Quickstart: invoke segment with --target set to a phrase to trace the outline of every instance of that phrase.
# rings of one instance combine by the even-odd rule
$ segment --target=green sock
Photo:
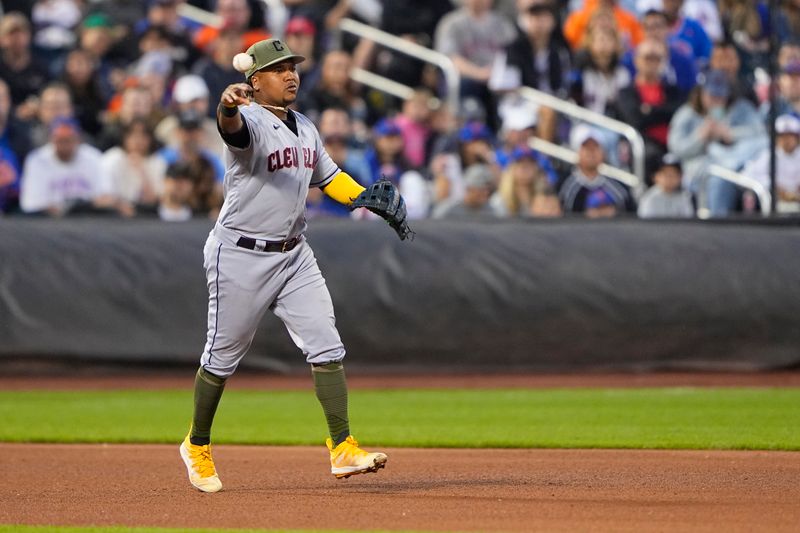
[[[205,445],[210,443],[210,436],[213,419],[225,386],[226,379],[212,374],[201,367],[196,374],[194,390],[194,412],[190,438],[190,442],[195,445]]]
[[[340,362],[317,366],[312,366],[312,373],[316,395],[323,409],[329,429],[330,434],[335,446],[344,441],[349,435],[348,405],[347,386],[343,366]]]

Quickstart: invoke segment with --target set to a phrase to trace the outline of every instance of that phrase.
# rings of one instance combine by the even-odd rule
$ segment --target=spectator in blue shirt
[[[396,185],[405,199],[408,217],[412,219],[423,218],[427,216],[430,208],[431,200],[430,182],[423,177],[421,173],[414,169],[403,155],[404,149],[404,142],[401,129],[392,119],[383,119],[377,123],[372,132],[373,144],[366,149],[364,157],[371,170],[370,184],[382,178],[387,179]]]
[[[698,71],[703,71],[710,57],[712,47],[712,43],[701,24],[695,20],[682,16],[681,10],[684,0],[663,0],[663,8],[670,29],[669,36],[669,45],[692,56]]]
[[[347,173],[358,183],[364,185],[370,185],[370,170],[363,150],[356,147],[353,132],[353,122],[346,109],[342,107],[329,107],[321,113],[318,123],[319,132],[324,144],[325,149],[331,158],[343,171]],[[325,194],[318,188],[311,188],[308,192],[306,203],[306,214],[307,218],[324,216],[329,217],[347,217],[351,214],[349,208],[337,202]]]
[[[197,156],[201,156],[207,159],[212,168],[215,181],[221,183],[224,177],[225,167],[219,158],[211,151],[201,148],[202,127],[204,115],[194,110],[189,110],[179,114],[177,134],[178,140],[177,145],[163,148],[159,153],[166,161],[168,165],[182,159],[191,159]]]
[[[402,173],[411,168],[403,154],[404,143],[401,129],[391,119],[383,119],[376,124],[372,131],[373,144],[365,150],[365,159],[370,168],[370,183],[374,183],[384,177],[397,184]]]
[[[187,163],[193,169],[194,187],[194,196],[191,203],[192,210],[196,213],[207,213],[211,219],[216,217],[222,204],[222,185],[225,169],[219,158],[213,153],[200,147],[202,135],[202,124],[204,116],[193,109],[179,114],[179,125],[177,129],[178,144],[174,147],[166,147],[159,151],[159,155],[170,165],[177,162]]]
[[[0,144],[0,212],[7,212],[15,210],[18,206],[19,194],[19,187],[20,167],[16,156],[12,150],[6,145]]]

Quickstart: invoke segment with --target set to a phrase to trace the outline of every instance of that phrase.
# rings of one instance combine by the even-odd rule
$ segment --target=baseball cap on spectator
[[[552,3],[548,1],[544,1],[540,0],[532,4],[525,9],[526,12],[532,15],[538,15],[550,13],[555,15],[555,11],[556,12]]]
[[[514,100],[509,98],[505,100],[498,105],[498,114],[501,120],[503,134],[512,131],[519,131],[535,127],[538,121],[539,105],[528,101],[520,100]]]
[[[711,70],[705,75],[701,85],[704,91],[711,96],[721,98],[727,98],[731,93],[731,86],[727,76],[722,70]]]
[[[182,161],[176,161],[168,166],[165,172],[165,177],[173,179],[184,179],[193,180],[193,170],[189,162]]]
[[[493,179],[491,170],[488,165],[478,164],[473,164],[466,169],[463,180],[466,188],[478,188],[489,187],[492,183]]]
[[[610,194],[604,189],[601,187],[594,190],[587,196],[585,206],[587,208],[599,208],[607,206],[612,206],[616,205]]]
[[[137,62],[134,71],[134,75],[138,77],[146,76],[151,74],[155,74],[161,76],[168,76],[172,70],[172,59],[168,53],[160,50],[153,50],[144,54]]]
[[[521,146],[514,149],[512,153],[510,158],[511,162],[516,162],[526,158],[538,162],[538,156],[537,152],[533,149],[525,146]]]
[[[782,70],[783,73],[793,75],[800,75],[800,60],[792,60],[785,65]]]
[[[637,0],[636,5],[636,11],[641,14],[644,15],[655,12],[660,13],[664,12],[663,0]]]
[[[507,113],[502,122],[502,126],[505,131],[519,131],[535,127],[537,123],[537,117],[535,113],[521,112],[515,113]]]
[[[662,157],[661,164],[661,168],[668,167],[668,166],[675,167],[680,172],[682,172],[682,165],[681,161],[675,154],[671,153],[667,153]]]
[[[100,12],[96,12],[87,15],[84,19],[82,23],[82,28],[109,28],[113,27],[112,20],[105,14]]]
[[[180,128],[187,130],[192,130],[199,129],[202,125],[204,117],[201,114],[194,110],[186,110],[178,113],[178,123]]]
[[[459,132],[459,140],[462,142],[481,141],[479,140],[490,142],[492,138],[491,130],[484,123],[473,121],[464,125]]]
[[[4,36],[19,30],[30,31],[30,24],[25,16],[19,12],[10,12],[0,18],[0,36]]]
[[[375,126],[373,130],[374,135],[380,137],[388,136],[393,135],[401,135],[401,131],[398,125],[393,121],[389,119],[381,119]]]
[[[777,134],[789,134],[800,135],[800,118],[791,114],[781,114],[776,120],[775,127]]]
[[[77,120],[71,117],[58,117],[51,122],[49,130],[50,134],[59,136],[67,134],[71,135],[81,132],[80,124]]]
[[[176,82],[173,91],[173,97],[175,101],[182,104],[190,102],[194,100],[209,97],[209,90],[205,81],[199,76],[195,74],[187,74],[179,78]]]
[[[586,124],[579,124],[573,128],[570,136],[571,138],[571,148],[576,151],[588,141],[593,140],[603,147],[603,136],[601,132],[595,128]]]
[[[313,23],[309,18],[301,16],[295,16],[288,20],[285,30],[286,35],[294,34],[315,35],[316,33],[316,28]]]

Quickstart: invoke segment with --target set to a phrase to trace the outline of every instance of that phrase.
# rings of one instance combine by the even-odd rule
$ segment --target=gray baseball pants
[[[345,350],[336,327],[331,297],[312,251],[305,239],[292,250],[284,253],[256,251],[235,246],[239,235],[231,230],[215,225],[205,244],[204,259],[209,295],[207,340],[201,360],[202,367],[213,374],[226,378],[232,375],[249,348],[264,312],[269,309],[284,323],[292,339],[304,354],[308,363],[323,364],[343,360]]]

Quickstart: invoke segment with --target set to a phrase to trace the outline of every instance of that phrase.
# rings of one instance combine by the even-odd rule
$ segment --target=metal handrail
[[[460,75],[451,59],[446,55],[409,41],[349,18],[343,18],[338,25],[340,30],[375,42],[381,45],[396,51],[434,65],[441,69],[444,75],[447,88],[447,103],[453,113],[457,114],[459,106]]]
[[[575,164],[578,158],[577,153],[572,150],[539,138],[532,138],[529,142],[529,146],[534,149],[551,157],[556,158],[571,164]],[[603,162],[598,169],[601,174],[621,182],[633,189],[637,187],[640,183],[637,177],[633,174],[607,164]]]
[[[220,16],[215,13],[207,11],[187,3],[179,3],[177,7],[177,11],[179,15],[199,23],[216,28],[222,28],[224,21],[221,16]]]
[[[410,98],[413,94],[413,88],[369,71],[356,67],[351,70],[350,75],[351,79],[359,83],[369,86],[386,93],[404,100]]]
[[[395,81],[385,77],[357,67],[351,70],[350,76],[354,81],[399,98],[403,100],[409,99],[413,96],[414,90],[412,87]],[[429,100],[429,104],[433,109],[438,108],[441,103],[438,98],[433,97]]]
[[[523,85],[518,91],[521,96],[537,104],[548,107],[579,120],[591,123],[619,134],[626,138],[631,145],[634,175],[639,179],[636,187],[645,183],[645,149],[643,137],[635,128],[627,124],[561,99],[547,93]]]
[[[759,200],[762,215],[767,216],[771,215],[771,204],[772,196],[769,190],[761,183],[753,178],[726,168],[716,164],[711,164],[708,168],[708,175],[717,177],[730,182],[741,187],[751,190],[755,193]]]

